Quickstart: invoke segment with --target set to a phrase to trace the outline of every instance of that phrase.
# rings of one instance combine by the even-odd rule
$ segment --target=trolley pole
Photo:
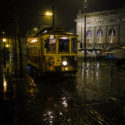
[[[84,6],[83,4],[84,12],[84,61],[85,63],[87,59],[86,56],[87,52],[86,54],[86,16],[87,4],[87,0],[84,0]]]

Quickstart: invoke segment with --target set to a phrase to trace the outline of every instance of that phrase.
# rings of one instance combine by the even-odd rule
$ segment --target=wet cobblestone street
[[[57,75],[50,78],[47,76],[44,78],[36,77],[34,73],[28,74],[26,71],[23,78],[19,78],[13,70],[13,63],[9,63],[4,67],[1,63],[0,78],[0,124],[3,125],[124,125],[125,123],[125,69],[111,64],[111,63],[93,61],[89,61],[85,64],[79,61],[78,68],[78,72],[75,74],[65,75],[59,78]]]

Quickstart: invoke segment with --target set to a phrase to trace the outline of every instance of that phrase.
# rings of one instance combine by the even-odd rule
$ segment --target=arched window
[[[109,32],[109,43],[112,44],[115,42],[115,34],[116,34],[114,29],[110,29]]]
[[[101,29],[97,31],[97,42],[98,44],[102,44],[103,42],[103,31]]]
[[[86,34],[86,36],[87,44],[91,44],[92,42],[92,34],[91,30],[88,30]]]

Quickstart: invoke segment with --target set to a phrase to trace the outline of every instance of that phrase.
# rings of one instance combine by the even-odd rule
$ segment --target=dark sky
[[[50,9],[51,9],[54,4],[55,10],[55,24],[58,25],[64,26],[67,30],[75,29],[75,24],[74,19],[75,19],[79,9],[81,9],[83,5],[83,0],[1,0],[0,15],[0,29],[1,31],[4,30],[9,32],[14,29],[15,21],[17,19],[15,15],[18,15],[19,22],[20,24],[21,30],[25,32],[28,29],[36,25],[41,24],[47,24],[51,22],[47,22],[44,17],[39,16],[39,14],[43,14],[45,10]],[[122,5],[123,7],[124,0],[88,0],[88,6],[87,11],[89,12],[103,10],[119,8],[121,8]]]

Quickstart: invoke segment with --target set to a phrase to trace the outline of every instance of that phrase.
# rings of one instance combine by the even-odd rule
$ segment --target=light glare
[[[64,66],[66,66],[68,64],[67,61],[63,61],[62,64]]]
[[[52,16],[53,14],[53,13],[48,11],[44,14],[47,16]]]
[[[9,44],[7,44],[6,47],[9,48]]]
[[[7,39],[3,38],[3,42],[6,42],[6,40]]]

